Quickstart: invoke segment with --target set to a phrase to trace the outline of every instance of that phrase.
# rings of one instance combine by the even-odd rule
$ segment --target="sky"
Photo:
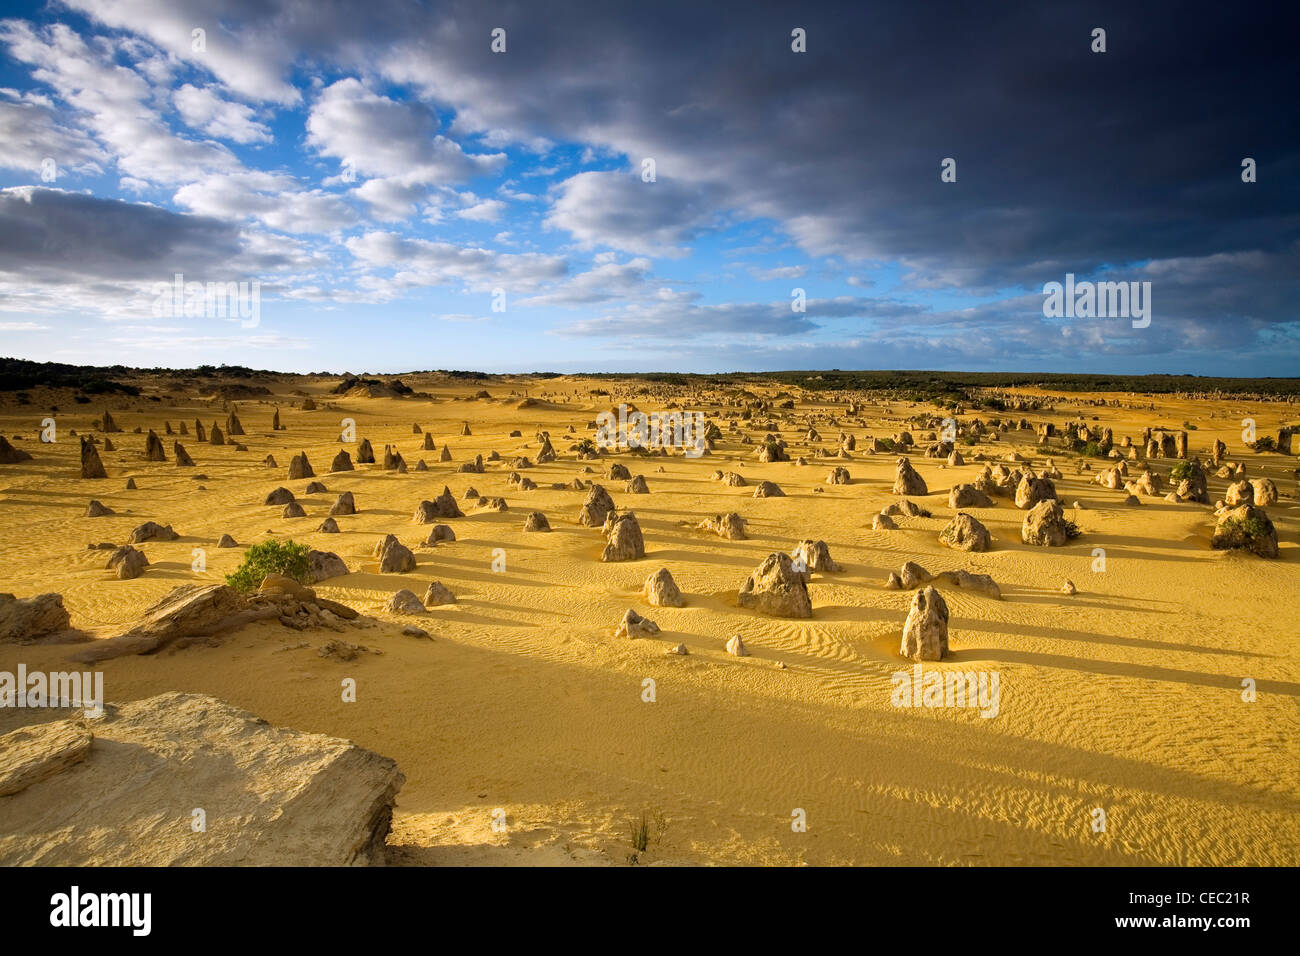
[[[0,18],[0,354],[43,361],[178,367],[225,363],[292,371],[738,371],[887,368],[1275,376],[1300,374],[1300,120],[1294,98],[1300,62],[1282,4],[1114,3],[519,3],[319,0],[63,0],[4,6]],[[1120,281],[1149,295],[1149,323],[1121,315],[1047,315],[1045,285]],[[181,308],[161,293],[179,273],[186,283],[245,283],[244,314]]]

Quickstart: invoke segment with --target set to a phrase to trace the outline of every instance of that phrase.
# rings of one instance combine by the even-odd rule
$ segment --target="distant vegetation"
[[[386,382],[380,379],[366,378],[355,376],[347,376],[332,390],[336,394],[345,394],[351,389],[358,386],[366,386],[385,387],[400,395],[408,395],[413,393],[413,389],[405,384],[398,378],[394,378]]]
[[[971,399],[969,390],[980,389],[1029,387],[1080,392],[1129,392],[1159,394],[1178,392],[1221,392],[1237,394],[1300,395],[1300,378],[1236,378],[1162,374],[1128,375],[1027,372],[962,372],[907,370],[837,371],[784,371],[760,373],[731,373],[720,375],[673,373],[584,373],[573,377],[636,379],[664,384],[724,387],[740,387],[753,383],[770,382],[813,390],[893,390],[903,392],[902,398],[912,401],[976,401],[990,408],[1005,410],[1005,403],[996,398]]]
[[[13,358],[0,358],[0,391],[16,391],[37,387],[74,388],[88,395],[120,394],[137,396],[141,393],[139,387],[124,383],[119,379],[146,376],[188,376],[204,378],[237,379],[272,378],[281,373],[238,366],[221,366],[203,365],[193,369],[151,368],[137,368],[120,365],[102,367],[69,365],[64,363],[38,362]]]
[[[570,377],[594,380],[630,379],[652,384],[745,390],[746,386],[766,383],[791,388],[825,391],[860,390],[885,390],[896,392],[902,400],[933,403],[942,408],[956,403],[1004,412],[1007,403],[999,397],[977,394],[982,390],[1032,387],[1071,392],[1128,392],[1154,394],[1181,392],[1218,392],[1230,394],[1300,395],[1300,378],[1236,378],[1162,374],[1140,375],[1082,374],[1045,372],[966,372],[907,370],[831,370],[815,371],[738,372],[721,374],[692,374],[676,372],[614,373],[576,373]],[[0,358],[0,392],[45,386],[78,388],[89,394],[121,393],[137,394],[119,380],[134,376],[189,376],[224,379],[266,379],[291,374],[232,365],[204,365],[191,369],[74,366],[60,363],[41,363],[13,358]],[[441,375],[453,380],[482,381],[519,376],[498,376],[479,371],[437,369],[408,373]],[[555,379],[564,373],[536,371],[529,376],[540,379]],[[317,372],[316,377],[331,377],[341,373]]]
[[[59,363],[40,363],[10,358],[0,358],[0,391],[19,391],[43,386],[73,388],[92,395],[118,393],[134,396],[139,394],[139,388],[113,380],[132,374],[133,370],[122,366],[102,368],[76,366]]]

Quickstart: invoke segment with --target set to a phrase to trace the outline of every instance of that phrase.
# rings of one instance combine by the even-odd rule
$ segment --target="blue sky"
[[[605,4],[406,3],[71,0],[8,10],[0,40],[0,354],[63,362],[183,366],[209,362],[294,370],[750,370],[804,368],[926,368],[1279,375],[1296,373],[1299,240],[1295,112],[1269,82],[1288,65],[1267,52],[1268,20],[1205,22],[1175,42],[1121,7],[1063,5],[1047,13],[943,5],[925,13],[887,5],[871,12],[759,5],[731,14],[669,3],[648,11]],[[1060,321],[1042,316],[1042,286],[1069,273],[1152,282],[1153,325],[1138,331],[1122,318]],[[154,315],[152,287],[180,271],[191,281],[261,282],[260,316],[254,328],[217,317]],[[1089,50],[1091,24],[1108,23],[1114,47],[1102,55]],[[1241,182],[1242,156],[1258,156],[1259,182]],[[791,26],[807,29],[808,52],[790,49]],[[941,182],[940,162],[957,157],[957,182]],[[505,53],[489,49],[495,26],[507,30]],[[794,289],[806,296],[806,312],[791,310]],[[644,159],[655,160],[655,182],[643,181]],[[494,289],[504,291],[505,311],[492,311]]]

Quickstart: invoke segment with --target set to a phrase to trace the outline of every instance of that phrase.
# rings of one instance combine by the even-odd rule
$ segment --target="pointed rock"
[[[86,479],[104,479],[108,477],[93,443],[85,437],[80,437],[81,455],[81,478]]]
[[[948,632],[949,612],[945,601],[935,588],[928,586],[915,592],[907,618],[904,625],[900,654],[910,659],[938,661],[948,654]]]

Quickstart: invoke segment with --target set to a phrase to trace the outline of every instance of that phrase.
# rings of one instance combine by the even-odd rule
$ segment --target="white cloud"
[[[627,298],[646,294],[650,292],[648,284],[652,265],[651,260],[641,257],[622,264],[610,261],[600,262],[592,269],[574,276],[548,292],[521,301],[521,305],[552,306],[577,306],[609,301],[616,298]]]
[[[457,211],[455,215],[462,219],[479,222],[497,222],[507,207],[505,203],[499,200],[482,200],[464,209]]]
[[[564,181],[558,188],[558,195],[546,220],[549,226],[567,231],[584,247],[606,246],[640,255],[681,256],[687,252],[679,244],[690,240],[713,226],[716,218],[704,194],[699,190],[661,178],[656,182],[643,182],[639,175],[619,172],[582,172]]]
[[[436,285],[460,285],[479,292],[501,286],[509,292],[528,292],[543,282],[564,277],[568,265],[562,257],[532,253],[513,254],[420,239],[406,239],[388,232],[371,232],[346,240],[345,245],[357,260],[372,268],[397,270],[392,278],[372,277],[373,288],[391,290]]]
[[[0,166],[39,174],[46,159],[54,160],[56,179],[60,172],[100,173],[109,155],[84,132],[63,124],[48,98],[33,94],[21,94],[6,89],[0,95]]]
[[[221,219],[255,219],[276,230],[293,233],[325,233],[355,225],[359,220],[357,213],[338,196],[319,190],[305,190],[291,177],[285,174],[248,171],[238,173],[211,175],[176,191],[174,201],[196,213]]]
[[[292,105],[300,101],[299,91],[284,77],[295,56],[292,36],[321,28],[323,22],[318,12],[292,4],[276,10],[272,4],[224,4],[216,0],[61,0],[61,3],[111,27],[135,32],[149,39],[168,56],[209,72],[246,99]],[[193,50],[192,33],[197,27],[205,30],[205,49],[201,52]],[[328,36],[328,30],[315,34],[320,37]]]
[[[801,265],[797,266],[777,267],[768,269],[752,268],[748,271],[753,277],[762,281],[768,281],[782,279],[796,279],[804,277],[807,273],[807,266]]]
[[[499,171],[505,161],[505,154],[468,154],[454,141],[438,133],[438,116],[428,107],[418,102],[400,102],[367,90],[358,79],[348,78],[326,87],[312,106],[307,122],[307,142],[323,155],[331,157],[367,176],[399,178],[407,184],[430,184],[462,181],[473,176]]]
[[[173,101],[186,124],[214,136],[243,144],[272,141],[268,127],[257,121],[255,112],[249,106],[224,100],[209,88],[201,89],[187,83],[173,93]]]
[[[23,21],[0,21],[0,40],[7,44],[14,59],[32,66],[32,78],[51,87],[116,158],[118,169],[124,174],[146,182],[185,183],[206,172],[236,170],[240,165],[227,148],[217,143],[187,140],[172,133],[151,104],[152,91],[145,79],[131,69],[115,62],[113,46],[102,41],[92,47],[64,24],[55,24],[39,32]]]

